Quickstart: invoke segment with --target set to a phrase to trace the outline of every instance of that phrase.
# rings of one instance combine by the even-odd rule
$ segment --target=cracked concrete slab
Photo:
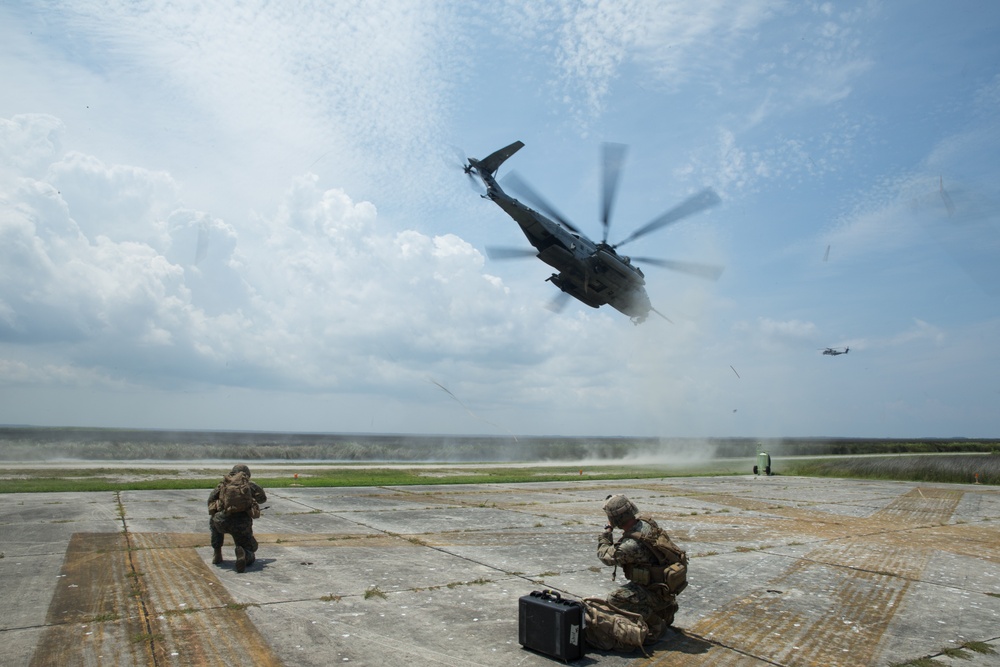
[[[269,492],[269,508],[254,526],[260,545],[257,562],[240,575],[234,571],[230,544],[225,564],[211,565],[204,491],[142,491],[86,493],[6,494],[0,507],[0,589],[6,602],[0,613],[0,635],[15,665],[152,665],[241,663],[255,665],[550,665],[552,660],[521,648],[517,641],[517,599],[535,589],[552,588],[569,597],[603,596],[617,585],[596,558],[596,538],[604,522],[600,504],[609,493],[627,493],[690,553],[689,588],[681,595],[674,629],[644,655],[590,651],[579,665],[890,665],[932,655],[942,664],[996,665],[1000,629],[1000,488],[985,486],[795,478],[718,477],[607,481],[583,480],[521,484],[372,488],[281,488]]]

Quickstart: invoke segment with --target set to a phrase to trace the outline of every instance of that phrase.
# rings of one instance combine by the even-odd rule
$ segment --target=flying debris
[[[488,247],[487,254],[492,259],[535,257],[559,271],[548,278],[561,292],[549,308],[560,311],[571,296],[592,308],[609,305],[631,318],[634,325],[645,321],[651,311],[668,319],[653,307],[645,290],[644,272],[632,262],[642,262],[716,281],[723,271],[723,267],[692,262],[620,255],[617,251],[618,247],[718,204],[721,200],[712,188],[707,188],[637,229],[616,244],[608,243],[611,211],[626,150],[622,144],[603,144],[602,239],[598,244],[591,240],[513,173],[504,179],[504,184],[542,212],[530,208],[506,193],[497,182],[495,175],[500,165],[525,145],[517,141],[481,160],[469,158],[463,169],[470,178],[478,176],[487,189],[483,196],[500,206],[520,227],[533,249]]]
[[[427,378],[431,383],[435,385],[447,394],[453,399],[473,418],[500,429],[502,427],[479,416],[469,408],[452,392],[446,387],[432,378]],[[508,435],[509,433],[516,443],[518,440],[516,436],[508,431]]]
[[[826,248],[823,260],[825,262],[827,262],[829,258],[831,246],[829,244]]]
[[[837,348],[832,348],[828,347],[828,348],[823,349],[823,355],[836,356],[849,353],[849,346],[841,350]]]
[[[943,176],[940,177],[940,194],[946,208],[950,217],[954,214],[955,208],[950,196],[943,186]]]
[[[740,377],[740,375],[739,374],[732,365],[730,367],[736,375],[739,379]]]

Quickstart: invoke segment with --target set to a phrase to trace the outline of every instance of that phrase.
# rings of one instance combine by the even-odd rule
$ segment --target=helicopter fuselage
[[[646,291],[644,273],[626,256],[620,255],[607,243],[596,243],[525,205],[504,192],[488,169],[478,168],[479,161],[469,160],[488,189],[484,197],[494,202],[518,224],[528,241],[537,251],[537,258],[558,271],[547,279],[568,295],[593,308],[608,305],[630,317],[636,325],[646,319],[652,307]]]

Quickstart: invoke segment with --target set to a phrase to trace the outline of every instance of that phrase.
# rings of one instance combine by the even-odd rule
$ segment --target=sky
[[[0,16],[0,424],[361,433],[686,437],[1000,437],[1000,3],[988,0],[951,2],[708,0],[583,0],[242,2],[1,1]],[[481,158],[518,139],[526,145],[499,170],[519,175],[589,236],[600,239],[600,144],[615,141],[629,146],[609,236],[614,242],[704,187],[714,187],[722,203],[628,245],[628,253],[726,266],[715,282],[650,266],[645,269],[649,299],[671,322],[653,316],[638,327],[617,311],[572,302],[558,314],[545,307],[557,292],[540,260],[490,261],[486,246],[529,246],[514,223],[461,173],[464,156]],[[851,348],[847,355],[823,356],[825,347]]]

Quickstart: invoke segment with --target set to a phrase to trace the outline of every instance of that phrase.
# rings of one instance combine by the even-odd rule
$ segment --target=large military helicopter
[[[626,149],[622,144],[603,144],[603,181],[602,222],[604,233],[599,244],[592,241],[515,175],[510,173],[504,180],[504,184],[543,212],[534,211],[503,191],[495,177],[498,167],[525,145],[518,140],[480,160],[468,158],[463,170],[474,180],[477,175],[487,189],[484,197],[494,202],[517,222],[534,250],[520,248],[487,247],[487,254],[492,259],[536,257],[559,271],[547,279],[562,291],[553,302],[552,310],[559,310],[570,296],[595,309],[607,304],[631,318],[634,325],[645,321],[651,311],[666,319],[665,315],[653,308],[645,289],[645,277],[641,269],[633,264],[634,260],[717,281],[723,270],[720,266],[645,257],[630,257],[617,253],[617,247],[720,203],[719,196],[710,188],[703,190],[638,229],[616,244],[607,243],[612,206]]]
[[[833,348],[827,347],[822,352],[823,355],[836,356],[849,353],[849,347],[847,347],[842,350],[838,348]]]

